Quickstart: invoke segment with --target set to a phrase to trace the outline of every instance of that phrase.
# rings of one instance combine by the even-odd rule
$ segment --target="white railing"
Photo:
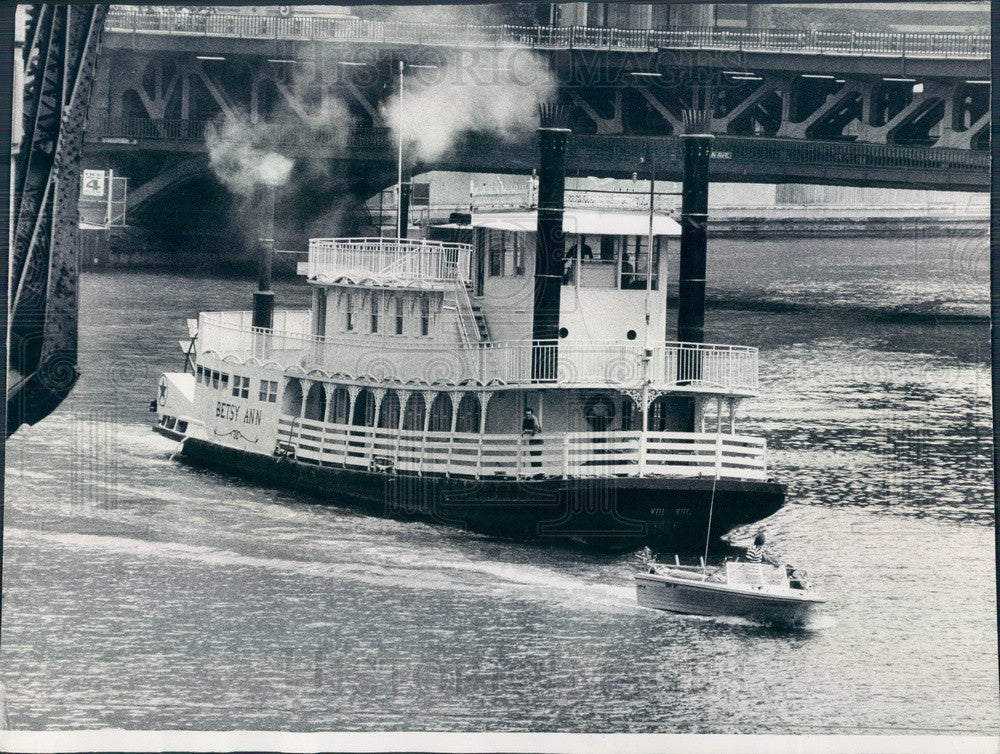
[[[363,278],[385,281],[398,280],[420,280],[434,282],[462,282],[469,279],[471,248],[468,244],[389,238],[310,239],[306,274],[310,279],[317,276]]]
[[[429,432],[328,423],[284,415],[279,418],[278,438],[295,446],[297,459],[364,469],[393,469],[397,472],[483,478],[553,477],[582,478],[629,476],[711,477],[754,480],[767,480],[765,439],[723,434],[627,431],[545,434],[528,437],[520,435]]]
[[[211,352],[223,358],[270,360],[286,366],[299,365],[362,379],[377,371],[380,379],[458,384],[468,381],[484,384],[552,383],[561,385],[639,387],[648,379],[653,387],[672,387],[715,392],[756,393],[758,385],[758,349],[730,345],[660,342],[647,350],[639,341],[499,341],[486,348],[476,344],[440,343],[433,340],[384,340],[361,335],[309,336],[309,311],[277,311],[274,330],[266,331],[251,327],[251,312],[227,312],[201,313],[199,323],[199,352]],[[549,367],[549,373],[532,375],[532,359]],[[300,325],[297,331],[280,330],[282,322]]]

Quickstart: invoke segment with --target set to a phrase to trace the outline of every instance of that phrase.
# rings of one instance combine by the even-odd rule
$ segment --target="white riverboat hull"
[[[770,586],[764,584],[757,587],[743,584],[717,583],[699,580],[693,573],[666,572],[635,575],[637,602],[642,607],[695,615],[739,617],[762,623],[785,626],[802,626],[825,600],[803,589],[793,589],[786,585]]]

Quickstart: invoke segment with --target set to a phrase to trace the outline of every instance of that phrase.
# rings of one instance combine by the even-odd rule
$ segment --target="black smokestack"
[[[537,238],[534,283],[533,320],[532,336],[534,341],[549,341],[549,346],[536,343],[532,355],[532,380],[552,380],[556,378],[558,362],[554,345],[558,338],[560,298],[564,261],[563,213],[565,180],[565,152],[570,131],[566,126],[566,115],[561,107],[543,104],[540,108],[541,124],[539,129],[540,159],[538,178]]]
[[[253,327],[258,328],[271,329],[273,325],[274,294],[271,290],[272,262],[274,250],[274,230],[275,188],[271,186],[263,186],[260,204],[260,224],[258,246],[258,291],[254,293],[253,320]]]
[[[412,183],[408,182],[404,182],[400,184],[399,200],[399,238],[403,239],[407,238],[409,219],[409,212],[412,189]]]
[[[682,134],[683,170],[679,272],[679,297],[677,323],[677,339],[682,343],[704,343],[704,335],[709,177],[708,173],[713,137],[709,132],[710,114],[707,105],[710,96],[705,95],[705,109],[697,109],[697,91],[695,97],[695,108],[684,113],[686,133]],[[702,352],[696,348],[678,357],[678,383],[685,384],[700,380],[702,372]],[[692,396],[688,402],[685,421],[688,431],[698,431],[697,420],[696,399]]]
[[[709,132],[706,113],[688,110],[684,115],[687,132],[682,135],[683,155],[683,173],[679,273],[678,340],[682,342],[700,343],[704,342],[704,320],[709,178],[708,173],[713,137]]]

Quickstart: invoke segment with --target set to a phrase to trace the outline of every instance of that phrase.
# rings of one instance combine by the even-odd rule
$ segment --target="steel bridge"
[[[170,10],[115,8],[107,19],[104,60],[97,71],[88,137],[88,155],[132,175],[135,205],[204,171],[202,142],[206,122],[223,115],[240,117],[274,132],[274,143],[291,150],[299,143],[345,168],[354,194],[378,190],[391,183],[389,147],[379,107],[394,90],[396,61],[442,67],[455,63],[473,68],[497,65],[496,51],[527,50],[542,57],[558,83],[558,98],[571,112],[575,143],[568,167],[579,174],[627,176],[640,169],[639,157],[655,159],[663,176],[679,176],[675,136],[682,130],[681,113],[707,84],[711,87],[712,131],[720,136],[713,166],[714,181],[789,182],[984,191],[989,187],[989,37],[976,35],[681,28],[666,30],[595,29],[582,27],[440,25],[316,17],[271,17],[234,13],[196,14]],[[533,146],[468,135],[438,161],[413,168],[522,173],[533,166]],[[342,104],[351,119],[350,136],[338,146],[315,125],[316,113],[332,100]],[[153,158],[140,166],[126,154],[137,149]]]

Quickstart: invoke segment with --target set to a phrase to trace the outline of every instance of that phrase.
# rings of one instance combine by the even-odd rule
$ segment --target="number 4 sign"
[[[82,192],[83,196],[100,197],[105,196],[106,174],[103,170],[85,170],[83,172],[83,181]]]

